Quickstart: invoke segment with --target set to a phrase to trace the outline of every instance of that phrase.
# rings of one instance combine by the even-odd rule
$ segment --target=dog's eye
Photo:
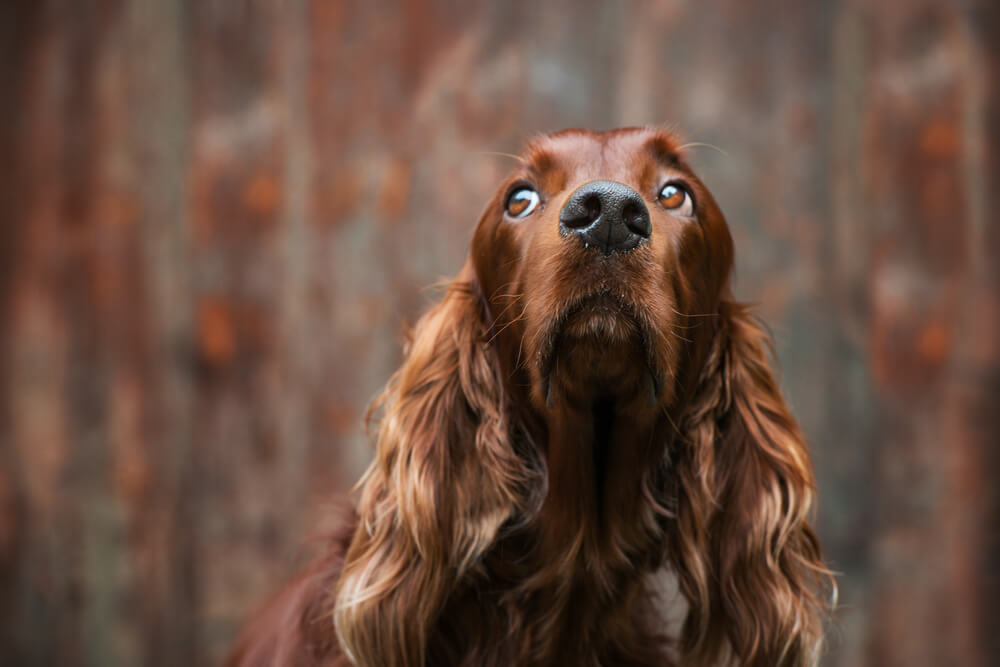
[[[540,201],[538,193],[533,189],[529,187],[520,187],[510,194],[507,200],[506,207],[507,214],[515,218],[524,218],[533,212],[537,207]]]
[[[693,211],[693,201],[689,193],[685,187],[676,183],[667,183],[661,190],[658,196],[659,203],[665,208],[679,215],[686,216],[692,215]]]

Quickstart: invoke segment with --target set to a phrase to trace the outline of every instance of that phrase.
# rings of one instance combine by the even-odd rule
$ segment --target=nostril
[[[600,215],[602,208],[600,198],[595,194],[587,198],[584,203],[588,224],[594,222]]]
[[[648,212],[643,205],[642,207],[630,202],[624,206],[622,213],[622,218],[627,227],[633,232],[644,237],[649,237],[651,231],[651,227]]]
[[[602,206],[599,195],[592,194],[570,208],[564,209],[561,219],[561,223],[568,227],[576,229],[582,229],[590,226],[601,216]]]

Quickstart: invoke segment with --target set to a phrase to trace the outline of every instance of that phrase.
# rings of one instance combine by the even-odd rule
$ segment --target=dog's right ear
[[[494,351],[490,348],[480,294],[471,264],[466,265],[440,302],[419,320],[407,356],[375,405],[382,410],[374,460],[360,483],[359,525],[348,552],[336,592],[335,623],[342,648],[357,665],[367,667],[424,667],[426,660],[426,639],[456,581],[476,565],[496,539],[502,525],[524,512],[539,473],[513,450],[511,431]]]

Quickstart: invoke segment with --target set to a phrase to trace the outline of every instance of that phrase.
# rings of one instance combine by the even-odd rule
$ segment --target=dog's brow
[[[533,171],[539,174],[545,173],[553,168],[555,163],[555,157],[550,150],[542,149],[537,149],[532,152],[527,161],[527,163]]]
[[[675,146],[674,142],[670,138],[663,136],[654,136],[647,141],[645,145],[645,149],[654,160],[668,167],[678,167],[681,163],[681,157]]]

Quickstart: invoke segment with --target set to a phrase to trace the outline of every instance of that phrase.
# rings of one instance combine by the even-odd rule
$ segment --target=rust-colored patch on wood
[[[256,214],[265,215],[274,215],[280,203],[280,195],[279,184],[271,175],[264,173],[258,173],[250,179],[243,190],[242,199],[246,207]]]
[[[382,218],[392,222],[397,221],[407,209],[412,189],[412,167],[410,161],[401,156],[393,156],[382,171],[382,180],[377,203],[377,211]]]
[[[953,157],[958,151],[960,144],[959,129],[954,123],[944,119],[939,119],[927,125],[921,133],[920,140],[921,149],[930,157],[939,158],[946,158]]]
[[[198,338],[200,355],[208,364],[218,367],[229,365],[234,359],[236,352],[236,340],[232,312],[228,304],[220,299],[209,298],[204,300],[199,304],[198,313]]]

